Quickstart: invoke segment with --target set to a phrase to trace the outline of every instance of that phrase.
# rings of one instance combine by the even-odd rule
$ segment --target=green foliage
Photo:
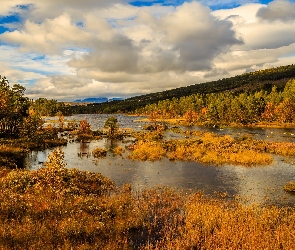
[[[115,138],[116,136],[116,132],[118,129],[118,125],[119,127],[118,123],[117,118],[113,116],[110,116],[105,122],[104,127],[108,129],[108,136],[111,138]]]
[[[4,77],[0,77],[0,136],[13,136],[18,137],[22,128],[24,124],[24,120],[28,115],[29,100],[24,95],[25,88],[17,84],[13,85],[14,86],[10,88],[8,80]]]
[[[278,92],[274,86],[269,94],[267,91],[232,93],[199,94],[195,94],[187,97],[173,98],[170,100],[159,101],[158,104],[152,104],[142,108],[140,112],[145,115],[148,114],[152,117],[157,116],[157,119],[177,118],[182,118],[185,122],[186,125],[202,125],[214,127],[223,126],[249,125],[263,122],[294,123],[295,121],[295,93],[292,100],[292,89],[295,89],[295,80],[290,80],[282,92]]]
[[[34,110],[34,112],[40,116],[53,116],[70,115],[70,106],[65,104],[64,102],[57,102],[57,100],[49,100],[45,98],[40,98],[34,101],[31,101],[30,105],[30,109]]]

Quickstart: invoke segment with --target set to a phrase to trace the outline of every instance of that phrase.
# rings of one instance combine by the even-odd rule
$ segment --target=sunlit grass
[[[97,158],[104,157],[106,157],[107,153],[107,150],[106,149],[97,147],[98,148],[96,148],[92,151],[92,155]]]
[[[262,207],[254,205],[243,205],[237,201],[226,200],[224,197],[214,198],[206,196],[201,193],[186,194],[182,192],[162,187],[132,193],[132,187],[127,184],[121,187],[116,187],[113,182],[99,174],[65,168],[62,151],[58,150],[53,152],[45,163],[45,167],[35,171],[1,169],[0,174],[0,249],[132,249],[259,249],[293,249],[295,237],[295,213],[294,208]]]
[[[145,161],[146,160],[161,160],[164,156],[171,160],[188,161],[194,161],[207,164],[218,164],[216,165],[229,164],[250,166],[259,165],[265,165],[270,164],[273,160],[271,156],[265,150],[266,145],[255,143],[252,140],[248,141],[244,141],[236,140],[227,135],[225,136],[219,136],[213,133],[199,132],[194,132],[189,135],[193,138],[180,140],[153,140],[149,133],[146,133],[146,135],[140,134],[141,139],[134,145],[133,149],[128,158]]]

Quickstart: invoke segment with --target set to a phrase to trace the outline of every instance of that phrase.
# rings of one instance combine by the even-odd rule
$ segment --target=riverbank
[[[219,128],[295,128],[295,124],[293,123],[288,123],[268,122],[259,122],[255,124],[231,124],[226,126],[222,126]],[[152,121],[148,118],[143,118],[135,120],[137,122],[141,122],[166,123],[171,125],[186,126],[190,127],[192,126],[209,127],[205,125],[207,124],[205,123],[192,123],[186,122],[185,118],[163,118],[155,119]]]

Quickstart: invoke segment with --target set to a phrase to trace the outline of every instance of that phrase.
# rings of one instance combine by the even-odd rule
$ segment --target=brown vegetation
[[[106,157],[107,153],[107,150],[97,147],[99,148],[95,148],[92,152],[92,155],[97,158],[104,157]]]
[[[118,188],[108,179],[98,174],[65,168],[62,151],[58,150],[51,154],[44,167],[36,171],[14,170],[1,169],[0,174],[0,249],[7,249],[290,249],[294,248],[295,232],[295,212],[293,208],[264,207],[243,205],[237,201],[230,201],[223,198],[213,198],[207,197],[200,193],[188,194],[165,188],[157,188],[133,193],[129,184]]]
[[[140,139],[133,147],[133,149],[128,158],[140,160],[160,160],[164,157],[168,157],[170,160],[193,161],[209,164],[234,164],[250,166],[257,165],[266,165],[272,163],[272,157],[266,152],[271,152],[271,148],[275,148],[277,153],[279,148],[284,148],[283,145],[276,147],[271,147],[272,144],[269,145],[263,142],[256,141],[249,139],[244,141],[236,140],[227,135],[225,136],[219,136],[213,133],[195,132],[190,133],[191,139],[177,140],[169,140],[155,141],[152,133],[150,132],[145,134],[137,134],[137,138]]]

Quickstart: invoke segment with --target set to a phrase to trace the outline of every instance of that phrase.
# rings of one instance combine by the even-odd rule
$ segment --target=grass
[[[44,168],[35,171],[0,169],[0,249],[139,249],[293,249],[295,237],[295,208],[261,207],[254,205],[247,206],[237,201],[231,201],[221,197],[217,198],[208,197],[200,193],[186,194],[182,192],[162,187],[132,193],[132,187],[127,184],[121,187],[116,187],[112,181],[98,173],[93,173],[65,168],[62,151],[56,149],[49,157]]]
[[[191,139],[175,140],[164,140],[154,139],[154,132],[150,132],[143,134],[137,134],[138,141],[136,143],[132,148],[129,158],[135,160],[152,160],[150,161],[161,160],[164,156],[171,160],[190,161],[194,161],[207,164],[216,164],[220,165],[225,164],[243,165],[247,166],[262,165],[269,165],[272,161],[272,157],[268,154],[271,150],[271,145],[265,144],[262,142],[258,142],[251,140],[236,140],[227,135],[225,136],[219,136],[213,133],[199,132],[194,132],[190,133]],[[268,146],[267,150],[264,149]],[[283,147],[287,149],[289,147]]]
[[[291,181],[285,185],[284,188],[284,189],[286,192],[295,193],[295,182],[293,181]]]
[[[96,148],[92,151],[92,155],[97,158],[104,157],[106,157],[107,153],[107,150],[106,150],[102,148],[96,147],[98,148]]]

